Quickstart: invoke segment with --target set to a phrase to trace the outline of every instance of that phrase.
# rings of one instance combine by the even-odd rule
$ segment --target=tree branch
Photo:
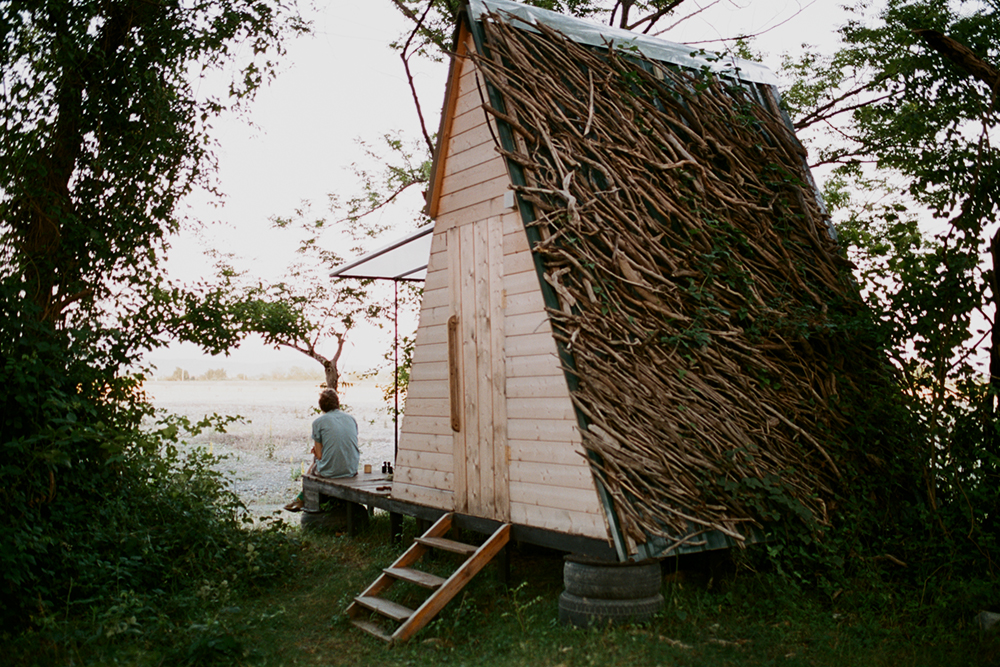
[[[423,18],[418,18],[416,13],[412,10],[401,0],[391,0],[396,7],[409,19],[419,25]],[[443,43],[429,30],[424,30],[422,35],[446,53],[449,51],[447,45]],[[427,13],[433,6],[433,0],[429,0],[428,8],[424,13],[425,17]]]
[[[377,205],[356,216],[348,216],[337,220],[334,224],[342,223],[353,220],[359,220],[375,212],[389,204],[393,201],[407,189],[419,183],[426,182],[421,180],[413,180],[399,188],[383,201]]]
[[[659,10],[640,19],[625,29],[634,30],[644,23],[648,22],[650,24],[643,30],[643,34],[648,34],[656,22],[684,2],[686,0],[674,0],[669,5]]]
[[[749,40],[765,34],[787,23],[796,17],[818,0],[813,0],[809,4],[801,8],[793,14],[783,21],[774,25],[764,29],[757,33],[741,35],[734,38],[723,38],[695,41],[689,42],[685,42],[686,45],[690,45],[706,43],[745,40]]]
[[[621,23],[623,28],[628,12],[628,4],[623,5],[623,0],[616,0],[616,1],[610,12],[609,25],[614,26],[615,20],[615,16],[619,8],[622,7],[623,13]],[[631,0],[624,0],[625,3],[629,3]]]
[[[338,362],[345,345],[346,339],[345,335],[338,333],[334,333],[334,334],[338,341],[337,349],[331,361],[335,366]]]
[[[968,75],[985,83],[991,88],[994,107],[996,104],[997,93],[1000,89],[1000,71],[979,57],[968,47],[952,38],[934,30],[926,29],[917,29],[912,32],[922,39],[926,44],[965,71]]]
[[[679,19],[669,26],[653,34],[658,36],[666,33],[686,21],[718,4],[721,0],[713,0],[713,1],[685,16]]]
[[[429,134],[415,87],[414,80],[409,65],[409,56],[408,51],[414,38],[421,30],[424,21],[433,6],[433,2],[429,2],[427,7],[424,12],[417,21],[417,24],[409,36],[402,49],[400,54],[419,120],[421,129],[428,147],[430,155],[433,155],[435,148]],[[398,6],[400,0],[394,0]]]
[[[801,130],[817,122],[827,122],[834,116],[873,104],[892,97],[895,93],[888,93],[880,97],[836,110],[826,115],[821,115],[822,112],[830,108],[837,103],[868,88],[872,84],[868,84],[843,95],[823,106],[814,110],[793,124],[794,130]]]

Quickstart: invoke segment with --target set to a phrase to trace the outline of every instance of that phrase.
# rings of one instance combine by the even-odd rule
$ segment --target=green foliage
[[[858,20],[848,24],[842,33],[855,63],[877,68],[879,75],[871,90],[882,97],[863,106],[853,114],[862,147],[877,158],[879,168],[895,170],[907,176],[909,194],[939,218],[950,217],[956,233],[977,235],[982,225],[994,220],[999,190],[990,168],[1000,156],[987,137],[998,122],[991,90],[922,42],[914,30],[930,28],[947,34],[990,63],[1000,62],[1000,24],[990,3],[949,3],[895,0],[881,15],[883,23],[872,28]]]
[[[100,631],[113,634],[127,633],[115,611],[127,595],[130,624],[142,624],[183,611],[198,601],[191,592],[204,582],[229,580],[234,587],[251,586],[278,572],[284,541],[279,528],[254,531],[245,530],[246,511],[217,471],[218,460],[198,450],[183,454],[174,443],[184,430],[223,429],[227,419],[206,420],[194,426],[183,419],[163,419],[151,430],[140,429],[141,420],[152,416],[151,408],[136,397],[138,377],[118,377],[95,387],[97,396],[81,390],[105,378],[84,364],[70,369],[78,384],[59,376],[49,364],[30,368],[22,358],[8,361],[3,376],[11,397],[42,402],[31,410],[5,405],[5,415],[20,414],[20,420],[6,418],[2,455],[3,500],[8,508],[0,540],[0,564],[3,568],[3,626],[9,630],[50,622],[53,618],[86,613],[110,615]],[[20,421],[29,417],[45,419],[38,425]]]
[[[207,121],[225,107],[218,98],[199,99],[191,83],[191,70],[207,72],[230,64],[229,45],[238,41],[251,45],[229,93],[236,104],[249,99],[275,66],[269,59],[285,30],[302,28],[281,6],[236,0],[183,7],[174,4],[75,2],[54,1],[25,5],[5,3],[0,9],[5,48],[1,53],[4,160],[0,168],[0,218],[4,225],[4,279],[19,279],[28,298],[41,312],[29,314],[53,322],[71,313],[80,320],[93,316],[97,299],[114,297],[123,311],[136,313],[117,290],[135,288],[135,280],[152,283],[159,252],[165,250],[167,235],[178,228],[174,212],[178,200],[206,180],[213,163]]]
[[[209,185],[213,165],[210,120],[226,107],[240,107],[272,74],[283,36],[305,29],[292,8],[284,4],[246,1],[171,3],[46,0],[42,2],[0,4],[0,78],[0,136],[4,157],[0,169],[0,496],[6,511],[0,531],[0,620],[6,634],[82,616],[93,617],[106,637],[128,637],[205,602],[196,591],[207,586],[248,587],[275,574],[285,541],[278,529],[246,530],[244,511],[215,470],[217,461],[199,452],[182,455],[174,442],[187,422],[169,419],[149,427],[154,413],[142,390],[141,354],[175,336],[218,352],[235,340],[230,321],[217,316],[216,295],[201,287],[185,291],[171,287],[158,265],[180,223],[176,204],[196,187]],[[225,97],[198,92],[195,80],[219,69],[236,73]]]
[[[874,585],[941,585],[942,591],[973,571],[995,576],[997,537],[996,396],[983,372],[990,347],[988,334],[997,303],[987,256],[1000,200],[996,179],[1000,156],[990,141],[998,122],[995,94],[965,69],[924,42],[917,31],[929,28],[951,37],[988,65],[1000,63],[997,38],[1000,27],[996,3],[890,0],[878,13],[859,5],[852,20],[842,29],[843,47],[827,58],[810,49],[794,59],[786,57],[784,72],[794,78],[783,99],[799,128],[827,129],[811,133],[816,162],[834,166],[823,191],[870,308],[875,339],[895,369],[897,386],[871,391],[852,428],[859,442],[870,442],[899,427],[905,430],[898,457],[879,462],[886,472],[877,479],[855,478],[836,510],[836,528],[803,552],[789,543],[782,554],[800,572],[817,572],[826,564],[828,576],[865,576]],[[887,480],[897,480],[889,503],[876,501]]]

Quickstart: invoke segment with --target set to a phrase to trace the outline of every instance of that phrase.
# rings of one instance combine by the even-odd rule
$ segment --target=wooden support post
[[[306,511],[318,512],[320,507],[320,494],[318,489],[304,483],[303,486],[303,492],[305,507]]]
[[[348,503],[346,515],[347,521],[347,532],[350,537],[355,537],[359,529],[357,525],[355,509],[356,505],[355,503]]]
[[[390,512],[390,539],[392,544],[395,545],[399,544],[402,540],[403,518],[402,514],[394,512]]]
[[[498,569],[497,573],[500,583],[504,586],[509,589],[511,584],[511,555],[512,543],[508,542],[498,554],[496,558]]]
[[[358,503],[349,502],[347,510],[347,524],[348,534],[351,538],[357,536],[359,532],[367,526],[369,517],[368,514],[368,508]]]

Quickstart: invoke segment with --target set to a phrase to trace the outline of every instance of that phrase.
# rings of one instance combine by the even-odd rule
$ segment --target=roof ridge
[[[689,46],[652,36],[596,23],[580,18],[507,0],[467,0],[473,20],[480,21],[485,14],[501,12],[516,20],[519,28],[531,30],[530,26],[538,21],[557,30],[576,42],[603,48],[616,48],[622,50],[636,49],[649,59],[696,70],[707,69],[715,74],[770,85],[777,85],[777,78],[771,70],[759,63],[734,57],[730,55]]]

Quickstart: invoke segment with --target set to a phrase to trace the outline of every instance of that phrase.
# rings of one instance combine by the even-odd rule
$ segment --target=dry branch
[[[847,264],[831,237],[805,167],[805,152],[790,129],[757,99],[776,109],[768,87],[711,79],[620,53],[583,47],[543,24],[519,31],[497,15],[484,22],[489,55],[474,56],[480,72],[500,93],[506,108],[490,111],[512,129],[519,149],[502,153],[524,168],[528,185],[518,189],[535,208],[542,242],[535,245],[560,304],[549,311],[556,338],[570,350],[579,384],[572,401],[591,426],[582,433],[584,447],[600,456],[594,471],[604,477],[628,536],[643,542],[649,534],[681,542],[693,531],[713,529],[741,540],[749,526],[759,526],[796,503],[819,524],[827,521],[826,502],[839,482],[838,456],[844,453],[836,434],[848,418],[838,411],[838,356],[851,345],[835,332],[831,317],[849,317],[862,307]]]

